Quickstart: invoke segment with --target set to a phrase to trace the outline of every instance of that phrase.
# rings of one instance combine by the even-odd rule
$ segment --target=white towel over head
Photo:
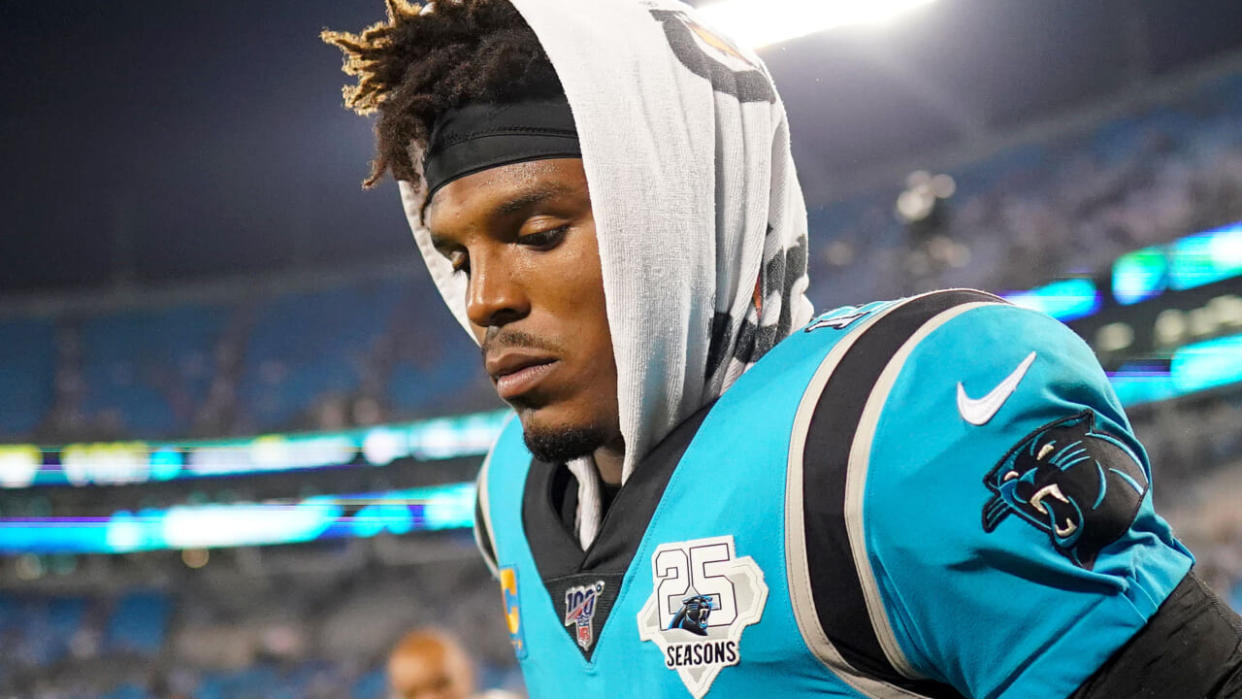
[[[689,6],[670,0],[511,0],[541,41],[565,90],[579,135],[599,245],[608,317],[617,366],[620,428],[627,447],[622,480],[628,478],[645,454],[682,421],[718,396],[779,340],[810,320],[813,310],[806,296],[807,216],[791,153],[786,113],[765,66],[753,52],[704,25]],[[465,327],[466,282],[433,247],[421,217],[425,193],[403,181],[400,191],[418,245],[447,303]],[[598,477],[589,458],[569,464],[579,481],[579,538],[585,548],[595,537],[600,517]]]

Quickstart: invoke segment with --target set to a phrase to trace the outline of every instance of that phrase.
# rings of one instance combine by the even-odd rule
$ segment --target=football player
[[[473,695],[474,671],[472,663],[464,650],[452,637],[436,629],[418,629],[409,632],[396,643],[389,655],[386,668],[390,696],[394,699],[467,699]]]
[[[501,583],[509,631],[532,696],[761,696],[996,697],[1235,696],[1242,692],[1240,621],[1190,573],[1193,559],[1152,508],[1151,466],[1090,348],[1061,323],[979,291],[951,290],[813,314],[806,298],[806,214],[792,162],[784,107],[762,62],[671,0],[450,0],[424,5],[388,0],[388,19],[360,34],[324,33],[347,54],[347,106],[379,117],[371,183],[390,171],[398,181],[414,236],[444,299],[482,348],[485,369],[515,414],[479,474],[477,536]]]

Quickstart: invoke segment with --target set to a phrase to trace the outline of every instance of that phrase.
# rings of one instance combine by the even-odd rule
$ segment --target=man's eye
[[[555,228],[519,236],[518,242],[523,245],[540,249],[551,249],[561,242],[569,228],[568,224]]]

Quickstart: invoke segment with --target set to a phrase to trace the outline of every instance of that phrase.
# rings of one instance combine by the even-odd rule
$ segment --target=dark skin
[[[466,699],[473,694],[473,672],[467,655],[452,639],[436,632],[414,631],[399,642],[390,655],[387,666],[390,694],[393,699]]]
[[[604,483],[619,484],[625,448],[619,425],[616,365],[606,311],[602,273],[591,203],[581,159],[567,158],[525,162],[493,168],[450,182],[436,192],[426,208],[425,220],[438,251],[469,279],[465,311],[484,353],[485,365],[501,397],[515,408],[527,436],[575,429],[593,434],[589,448]]]

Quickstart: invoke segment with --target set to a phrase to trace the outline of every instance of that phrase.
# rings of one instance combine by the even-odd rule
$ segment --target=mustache
[[[560,349],[557,345],[519,330],[506,330],[502,328],[493,326],[488,329],[483,340],[480,344],[481,356],[485,359],[491,353],[504,349],[520,348],[543,351],[559,355]]]

